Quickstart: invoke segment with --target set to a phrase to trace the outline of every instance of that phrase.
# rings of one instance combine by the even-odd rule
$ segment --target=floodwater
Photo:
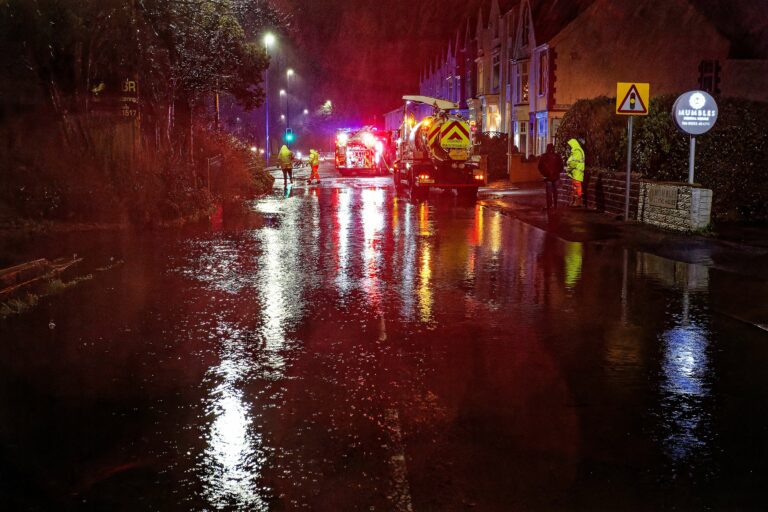
[[[463,205],[437,194],[421,204],[396,195],[385,179],[352,179],[326,183],[320,188],[297,188],[249,203],[247,214],[216,216],[210,226],[138,234],[122,233],[79,234],[18,243],[6,251],[46,258],[77,253],[85,258],[78,271],[94,277],[45,300],[34,311],[0,321],[0,499],[4,510],[495,511],[534,510],[765,510],[768,479],[768,333],[723,312],[738,304],[768,303],[765,283],[632,251],[607,243],[568,243],[481,205]]]

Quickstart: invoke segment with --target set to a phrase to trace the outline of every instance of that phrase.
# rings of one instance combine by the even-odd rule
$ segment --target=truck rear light
[[[434,183],[434,178],[433,178],[428,174],[421,174],[417,176],[419,184],[420,183]]]

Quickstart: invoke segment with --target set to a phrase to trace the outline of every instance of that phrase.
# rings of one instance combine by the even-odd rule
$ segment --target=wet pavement
[[[4,258],[84,256],[80,272],[94,277],[45,300],[33,311],[0,321],[0,497],[6,510],[382,510],[386,511],[635,510],[764,510],[768,470],[768,333],[731,312],[766,307],[768,286],[764,281],[702,266],[675,261],[603,241],[569,242],[486,206],[462,204],[448,194],[433,194],[423,203],[395,194],[387,178],[334,178],[326,165],[321,186],[306,186],[299,171],[295,185],[286,191],[278,180],[273,195],[248,203],[248,211],[215,215],[210,225],[143,233],[68,234],[46,239],[16,241],[4,248]]]

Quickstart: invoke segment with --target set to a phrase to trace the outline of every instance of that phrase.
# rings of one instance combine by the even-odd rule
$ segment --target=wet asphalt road
[[[459,204],[447,194],[434,194],[423,203],[396,196],[387,178],[339,178],[324,164],[322,186],[306,187],[300,179],[287,191],[279,180],[272,195],[248,204],[248,212],[217,214],[209,225],[146,233],[90,233],[14,242],[7,254],[52,257],[76,252],[86,258],[78,272],[94,277],[42,302],[33,312],[0,321],[0,499],[5,510],[303,510],[322,511],[707,510],[765,510],[768,479],[768,333],[720,312],[720,305],[766,303],[767,284],[627,250],[614,244],[565,242],[481,205]]]

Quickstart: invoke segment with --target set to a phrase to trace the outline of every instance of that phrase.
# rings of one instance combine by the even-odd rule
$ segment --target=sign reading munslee
[[[689,91],[678,97],[673,106],[673,114],[677,127],[685,133],[694,136],[701,135],[709,131],[714,125],[718,116],[718,107],[713,97],[705,91]]]

